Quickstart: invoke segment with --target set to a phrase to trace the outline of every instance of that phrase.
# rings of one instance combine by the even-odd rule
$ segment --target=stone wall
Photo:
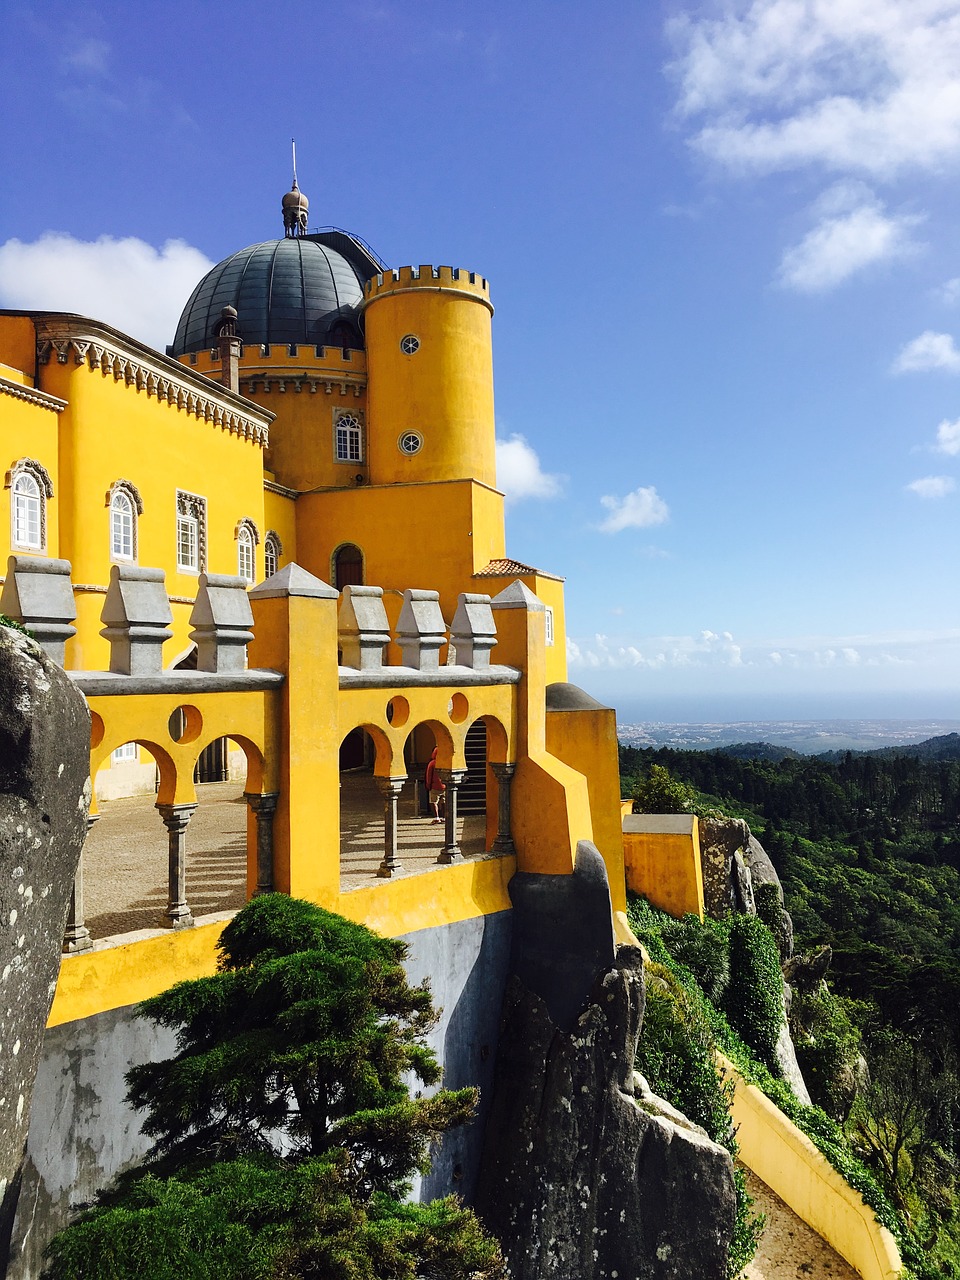
[[[141,1132],[138,1115],[126,1104],[124,1076],[132,1065],[172,1053],[173,1034],[135,1016],[133,1005],[48,1029],[34,1095],[23,1182],[6,1280],[37,1280],[46,1243],[69,1219],[72,1206],[87,1201],[117,1173],[139,1161],[150,1143]],[[468,1084],[480,1086],[482,1114],[489,1108],[501,1008],[512,940],[512,912],[502,912],[404,936],[410,948],[407,969],[412,983],[429,978],[441,1019],[429,1038],[445,1069],[445,1084],[453,1089]],[[448,1135],[435,1157],[433,1169],[416,1191],[423,1200],[454,1191],[470,1199],[476,1182],[483,1132],[481,1115],[473,1124]]]

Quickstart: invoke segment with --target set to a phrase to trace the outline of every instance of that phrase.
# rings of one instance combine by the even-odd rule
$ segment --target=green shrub
[[[672,777],[668,770],[662,766],[654,764],[650,768],[648,774],[637,782],[633,794],[633,810],[637,813],[654,813],[663,814],[692,812],[695,801],[694,792],[687,785]]]
[[[728,927],[721,922],[711,920],[701,921],[696,915],[688,914],[680,920],[669,919],[661,925],[661,935],[670,954],[690,971],[700,988],[712,1003],[721,1004],[728,987],[730,975]]]
[[[729,954],[730,976],[723,1007],[733,1027],[772,1072],[777,1073],[775,1049],[784,1020],[783,983],[777,948],[769,929],[755,916],[738,915],[731,921],[729,931]]]
[[[779,887],[774,882],[762,882],[754,886],[754,897],[757,914],[770,931],[776,943],[781,962],[788,958],[788,937]]]

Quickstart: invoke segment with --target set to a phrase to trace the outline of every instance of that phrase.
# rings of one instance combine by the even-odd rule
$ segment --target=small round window
[[[400,348],[403,353],[409,355],[415,354],[420,349],[420,339],[414,334],[406,334],[400,341]]]
[[[417,431],[407,431],[400,436],[398,442],[398,446],[401,452],[407,455],[413,455],[421,450],[423,443],[423,438]]]

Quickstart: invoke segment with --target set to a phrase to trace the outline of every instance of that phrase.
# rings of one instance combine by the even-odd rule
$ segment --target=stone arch
[[[357,544],[350,542],[342,542],[333,550],[331,557],[331,571],[330,582],[340,592],[345,585],[361,585],[365,582],[366,571],[365,558],[362,550]]]

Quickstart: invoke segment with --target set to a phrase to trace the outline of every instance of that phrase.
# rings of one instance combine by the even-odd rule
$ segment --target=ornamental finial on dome
[[[307,229],[309,202],[307,198],[298,188],[296,173],[296,163],[295,140],[292,139],[293,175],[292,189],[282,197],[282,203],[285,237],[290,238],[306,235]]]

